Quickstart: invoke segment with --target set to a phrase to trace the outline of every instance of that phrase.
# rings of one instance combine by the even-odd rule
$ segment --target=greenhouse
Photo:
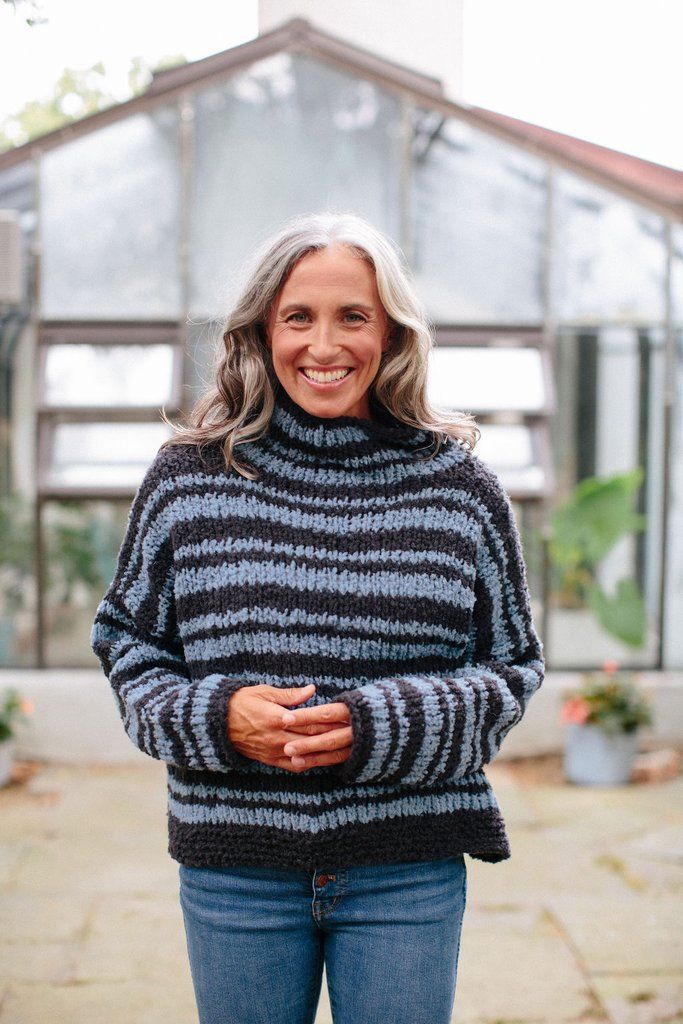
[[[364,216],[400,243],[435,330],[429,394],[435,405],[473,412],[483,432],[476,452],[498,471],[514,503],[524,542],[535,612],[551,669],[585,669],[614,657],[626,667],[683,669],[683,664],[683,430],[683,173],[447,100],[438,81],[338,41],[298,18],[243,45],[157,74],[145,93],[0,155],[1,462],[0,667],[11,669],[97,668],[88,637],[95,608],[111,576],[135,488],[168,432],[160,408],[173,419],[188,411],[206,383],[222,317],[230,310],[249,251],[291,215],[323,209],[349,210]]]

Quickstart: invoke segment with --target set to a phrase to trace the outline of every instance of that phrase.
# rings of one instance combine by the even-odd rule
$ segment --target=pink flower
[[[35,708],[34,702],[27,698],[22,698],[20,701],[20,710],[26,715],[33,715]]]
[[[572,698],[566,701],[563,706],[560,713],[560,720],[565,723],[580,724],[585,723],[589,715],[590,709],[588,704],[582,697]]]
[[[618,662],[614,659],[606,659],[603,663],[603,672],[607,674],[612,674],[617,672],[619,668]]]

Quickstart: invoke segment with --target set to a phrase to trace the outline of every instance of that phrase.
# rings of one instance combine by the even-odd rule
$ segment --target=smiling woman
[[[137,747],[168,764],[169,853],[179,864],[179,892],[196,997],[203,1024],[235,1019],[245,1024],[266,1019],[301,1024],[314,1020],[324,965],[336,1024],[388,1020],[395,1024],[445,1024],[451,1019],[466,891],[465,854],[493,863],[511,856],[498,802],[484,772],[544,678],[542,646],[532,620],[524,561],[510,501],[495,473],[471,451],[478,428],[466,414],[443,415],[430,407],[426,393],[427,359],[433,340],[398,247],[365,221],[347,214],[319,214],[290,222],[256,253],[245,288],[224,329],[212,387],[174,439],[162,445],[134,500],[114,578],[97,611],[91,641],[115,694],[126,731]],[[396,966],[406,956],[412,971],[396,985]]]

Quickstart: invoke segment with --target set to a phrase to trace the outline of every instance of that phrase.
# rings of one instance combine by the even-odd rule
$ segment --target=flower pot
[[[564,755],[564,771],[568,780],[579,784],[590,785],[616,785],[628,783],[632,772],[633,760],[637,751],[637,730],[632,732],[622,732],[615,735],[608,734],[597,725],[571,723],[568,727],[568,735]]]
[[[13,736],[1,741],[0,742],[0,787],[4,786],[10,781],[15,747],[15,739]]]

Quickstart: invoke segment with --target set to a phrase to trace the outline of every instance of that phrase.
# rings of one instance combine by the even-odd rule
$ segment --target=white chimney
[[[314,26],[380,56],[441,80],[448,99],[462,100],[463,74],[463,0],[258,0],[258,34],[272,30],[293,17],[304,17]]]

